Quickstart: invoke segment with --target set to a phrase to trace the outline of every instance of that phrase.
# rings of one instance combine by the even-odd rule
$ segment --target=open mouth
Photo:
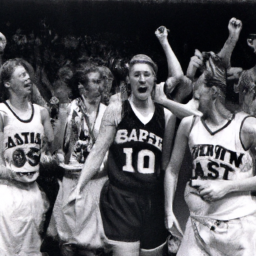
[[[23,86],[26,88],[31,88],[32,86],[32,84],[30,83],[28,83]]]
[[[145,93],[147,91],[147,87],[141,87],[137,90],[141,93]]]
[[[16,174],[20,177],[25,177],[23,176],[28,177],[30,178],[33,177],[36,172],[16,172]]]

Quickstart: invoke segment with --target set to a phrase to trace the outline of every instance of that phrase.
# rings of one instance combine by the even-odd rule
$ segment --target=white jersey
[[[40,232],[42,232],[42,225],[48,205],[47,201],[44,195],[40,190],[36,182],[32,182],[26,185],[12,180],[6,180],[0,179],[0,193],[1,197],[0,212],[0,255],[7,256],[41,256],[40,248],[41,244],[41,239]],[[17,117],[6,104],[0,102],[0,114],[4,124],[4,143],[4,157],[7,167],[16,172],[32,172],[39,171],[39,164],[42,144],[44,133],[44,129],[41,120],[40,110],[43,108],[37,105],[32,105],[32,112],[31,117],[27,120],[22,120]]]
[[[214,132],[211,131],[200,117],[195,117],[189,136],[189,145],[193,160],[193,170],[192,179],[229,180],[242,180],[253,176],[253,164],[254,160],[250,154],[249,150],[245,150],[240,139],[241,126],[248,115],[242,112],[241,112],[234,115],[233,119],[228,121],[223,127]],[[256,213],[256,202],[249,192],[237,192],[229,193],[221,199],[214,202],[205,202],[199,195],[197,189],[194,188],[187,184],[185,192],[185,199],[192,215],[197,215],[210,217],[214,219],[225,220],[233,219]]]
[[[0,113],[2,117],[4,124],[4,157],[7,168],[11,169],[12,171],[19,172],[32,172],[39,171],[39,165],[42,145],[44,134],[44,128],[42,124],[40,111],[43,108],[38,105],[33,104],[31,117],[27,120],[21,120],[10,108],[7,104],[1,102],[0,107]]]

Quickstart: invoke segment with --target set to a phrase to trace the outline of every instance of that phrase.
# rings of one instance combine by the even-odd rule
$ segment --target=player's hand
[[[243,70],[244,69],[237,67],[233,67],[235,68],[229,68],[227,71],[227,80],[237,80],[239,79],[241,74]]]
[[[209,202],[214,201],[216,201],[222,198],[228,193],[229,189],[230,181],[222,180],[192,180],[191,186],[196,187],[198,190],[200,197],[204,200]]]
[[[161,44],[167,43],[168,42],[167,38],[169,30],[164,26],[160,26],[155,32],[155,34]]]
[[[193,82],[195,74],[198,68],[199,70],[203,65],[203,58],[202,53],[198,50],[196,49],[193,57],[191,57],[190,61],[186,74],[186,76],[192,80]]]
[[[182,239],[183,235],[183,232],[180,226],[178,221],[175,216],[173,212],[170,212],[165,218],[165,226],[168,231],[174,236],[180,239]]]
[[[231,18],[228,25],[229,34],[229,38],[230,36],[231,38],[236,40],[237,41],[239,37],[242,27],[242,22],[239,20],[235,18]]]
[[[156,85],[154,95],[154,100],[156,103],[163,104],[163,103],[167,98],[164,92],[164,87],[165,83],[163,82],[161,83]]]
[[[6,38],[4,34],[0,32],[0,54],[3,54],[4,51],[6,46],[7,42]]]
[[[63,163],[64,163],[65,158],[64,157],[64,153],[62,152],[57,152],[56,155],[55,154],[57,164],[59,165]]]

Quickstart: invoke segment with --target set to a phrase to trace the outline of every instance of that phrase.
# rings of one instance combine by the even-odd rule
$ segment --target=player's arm
[[[0,112],[0,179],[11,179],[12,177],[12,171],[6,168],[5,162],[4,159],[4,120],[2,115]]]
[[[169,110],[165,109],[164,108],[166,124],[165,125],[165,131],[163,139],[162,158],[162,169],[165,170],[167,166],[170,159],[173,144],[173,140],[175,132],[176,120],[176,116],[172,114]]]
[[[155,34],[159,41],[165,53],[167,59],[168,67],[168,77],[175,76],[182,76],[183,74],[183,72],[180,64],[169,43],[167,38],[168,34],[168,30],[164,26],[160,26],[155,32]]]
[[[244,122],[244,123],[241,130],[241,141],[245,149],[248,149],[254,156],[255,158],[256,154],[256,118],[252,117],[248,117]],[[241,180],[237,180],[231,181],[229,186],[228,187],[228,192],[241,191],[251,191],[256,190],[256,176],[253,177]],[[253,162],[251,166],[254,166]]]
[[[197,69],[200,69],[203,65],[203,58],[202,53],[198,50],[196,49],[194,53],[194,56],[191,57],[187,70],[186,75],[191,81],[194,81],[194,79]]]
[[[108,150],[114,139],[116,132],[116,126],[115,124],[117,108],[116,104],[111,103],[107,108],[102,119],[100,130],[99,134],[95,143],[90,153],[87,158],[82,170],[81,175],[78,181],[77,188],[78,193],[80,193],[89,180],[98,172],[106,154]]]
[[[230,68],[230,61],[232,53],[234,49],[239,38],[240,33],[242,28],[242,22],[239,20],[235,18],[231,18],[229,22],[228,27],[229,32],[229,36],[223,47],[219,53],[218,52],[218,56],[222,58],[222,59],[225,64],[226,68]]]
[[[7,42],[6,38],[4,34],[0,32],[0,66],[2,66],[3,62],[3,58],[4,52]]]
[[[188,141],[188,137],[193,118],[194,117],[187,117],[182,120],[176,135],[174,146],[172,154],[171,159],[167,167],[165,174],[164,186],[165,196],[165,205],[166,227],[169,231],[173,232],[177,231],[182,232],[179,227],[179,225],[173,212],[173,203],[180,169],[183,159],[185,151]]]
[[[167,98],[164,92],[163,86],[164,88],[164,83],[161,83],[157,85],[155,91],[154,101],[162,105],[166,108],[170,110],[175,116],[182,119],[183,118],[187,116],[196,115],[197,115],[201,116],[202,114],[198,110],[194,109],[189,106],[173,101]]]
[[[45,150],[48,151],[51,147],[52,143],[54,139],[54,135],[52,126],[50,122],[50,118],[47,109],[43,108],[41,110],[41,116],[42,124],[44,128],[44,130],[46,141]]]

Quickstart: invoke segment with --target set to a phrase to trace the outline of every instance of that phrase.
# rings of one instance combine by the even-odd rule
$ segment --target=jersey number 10
[[[153,152],[149,150],[145,149],[142,150],[138,152],[137,163],[137,169],[139,173],[146,174],[150,174],[154,173],[155,167],[155,156]],[[135,173],[135,171],[132,165],[132,157],[133,149],[131,148],[124,148],[123,151],[125,153],[126,157],[126,164],[122,167],[123,171]],[[146,168],[145,166],[145,161],[146,157],[148,160],[148,164]]]

